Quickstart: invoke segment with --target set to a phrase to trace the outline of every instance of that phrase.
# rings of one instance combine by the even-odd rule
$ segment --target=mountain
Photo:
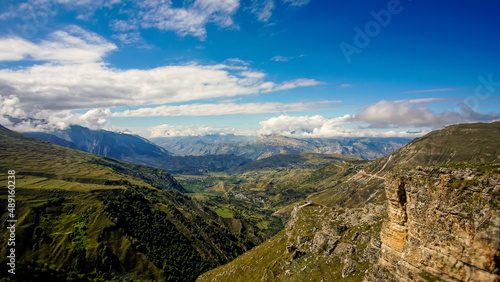
[[[500,194],[499,123],[469,124],[456,125],[432,132],[385,157],[365,165],[356,173],[347,175],[338,182],[299,203],[293,205],[285,230],[231,262],[201,275],[198,281],[310,281],[446,281],[500,281]]]
[[[33,132],[24,132],[25,135],[54,143],[59,145],[132,163],[146,165],[164,169],[173,173],[198,173],[208,171],[219,171],[234,167],[249,162],[246,158],[236,156],[227,154],[221,155],[193,156],[187,156],[183,157],[177,156],[173,156],[168,151],[161,147],[140,136],[103,130],[92,130],[83,126],[72,125],[68,129],[55,131],[47,133]]]
[[[171,150],[175,155],[184,156],[202,156],[206,155],[229,154],[241,155],[239,153],[238,144],[242,144],[250,141],[255,138],[251,137],[228,134],[226,135],[213,135],[197,136],[175,137],[168,137],[150,138],[151,141],[168,150]]]
[[[366,168],[366,173],[377,175],[382,175],[393,168],[412,167],[420,165],[436,165],[460,162],[469,162],[496,163],[500,162],[500,147],[498,143],[500,139],[500,122],[487,123],[461,124],[449,126],[441,130],[434,131],[422,137],[415,139],[406,146],[394,153],[379,159]]]
[[[81,147],[70,141],[63,139],[51,134],[43,132],[26,132],[22,134],[42,140],[46,141],[65,147],[72,149],[74,149],[84,151]]]
[[[263,158],[282,153],[297,153],[301,152],[312,153],[335,154],[345,154],[354,155],[366,159],[375,159],[391,153],[407,144],[412,139],[400,138],[349,138],[327,139],[312,138],[310,139],[299,139],[287,137],[274,134],[276,135],[267,135],[254,138],[244,136],[224,135],[216,135],[189,137],[181,137],[151,138],[152,141],[173,153],[177,155],[197,155],[199,156],[211,154],[232,154],[254,160]]]
[[[469,162],[496,163],[500,162],[500,149],[498,143],[500,139],[500,122],[452,125],[440,130],[433,131],[420,138],[414,140],[404,147],[393,153],[372,162],[357,173],[345,179],[338,185],[310,197],[311,200],[328,206],[339,204],[350,207],[358,207],[368,202],[377,203],[386,200],[384,181],[386,175],[391,169],[398,168],[432,165],[442,165],[459,162]]]
[[[0,126],[0,185],[7,188],[9,184],[15,184],[15,208],[6,189],[0,189],[0,208],[5,211],[10,208],[15,219],[15,235],[16,279],[20,281],[45,280],[65,281],[70,280],[150,280],[193,281],[201,273],[230,261],[266,238],[265,228],[259,228],[245,221],[245,217],[226,219],[214,211],[223,204],[208,197],[198,200],[179,192],[185,192],[184,187],[168,173],[160,169],[125,162],[59,146],[52,143],[26,136]],[[11,249],[1,248],[0,271],[7,271],[7,256]],[[257,214],[259,218],[271,224],[271,215]],[[247,214],[251,212],[242,205],[238,207],[238,211]],[[0,220],[5,223],[10,213],[1,213]],[[3,236],[0,243],[7,246],[7,237]]]
[[[139,136],[122,133],[117,133],[104,130],[92,130],[88,128],[76,125],[71,125],[68,129],[55,131],[49,133],[27,132],[23,134],[58,144],[62,146],[69,147],[70,144],[77,149],[87,152],[130,162],[142,164],[151,163],[160,163],[164,159],[171,155],[168,151]],[[63,141],[70,142],[69,145]]]

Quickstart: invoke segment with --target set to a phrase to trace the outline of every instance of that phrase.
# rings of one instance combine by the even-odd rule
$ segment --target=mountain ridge
[[[357,156],[366,159],[373,159],[381,157],[398,149],[412,140],[408,138],[332,138],[320,138],[300,139],[288,137],[281,135],[275,134],[273,135],[263,135],[258,137],[236,136],[218,136],[174,137],[152,138],[152,141],[173,153],[179,155],[200,155],[224,153],[228,153],[255,160],[267,157],[281,153],[297,153],[301,152],[310,153],[337,154],[348,154]]]
[[[137,165],[68,148],[34,138],[0,127],[0,185],[7,187],[7,170],[15,171],[16,195],[16,237],[23,241],[16,250],[17,279],[27,281],[52,279],[57,281],[78,280],[104,280],[123,279],[192,281],[202,272],[227,262],[260,242],[266,237],[261,230],[247,224],[244,218],[230,222],[218,215],[211,207],[219,204],[210,198],[200,201],[178,191],[186,192],[174,177],[161,169]],[[6,188],[0,191],[0,208],[6,210],[9,203]],[[0,271],[7,271],[6,255],[7,249],[3,247]],[[9,213],[2,213],[0,219],[5,222]],[[6,236],[1,239],[7,246]]]
[[[500,123],[481,124],[453,125],[431,133],[410,143],[401,149],[366,166],[357,173],[307,199],[307,204],[295,203],[285,230],[231,262],[201,275],[197,281],[247,281],[251,280],[270,281],[282,280],[299,281],[306,279],[314,281],[336,281],[342,279],[350,281],[438,281],[442,280],[495,281],[500,280],[500,246],[498,238],[500,227],[499,159],[497,155]],[[473,142],[476,147],[469,150],[463,150]],[[429,150],[435,154],[428,155]]]
[[[195,156],[174,156],[167,150],[140,136],[103,130],[92,130],[83,126],[73,125],[66,129],[46,133],[34,132],[24,132],[23,134],[58,144],[59,145],[132,163],[160,168],[175,173],[199,173],[205,171],[220,171],[249,162],[246,158],[235,156],[229,154],[219,155]]]

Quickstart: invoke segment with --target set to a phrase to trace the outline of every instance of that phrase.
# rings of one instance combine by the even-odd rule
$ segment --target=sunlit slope
[[[145,182],[154,185],[159,188],[177,190],[183,192],[184,188],[168,173],[160,169],[127,163],[63,147],[23,135],[9,130],[0,126],[0,170],[5,173],[9,170],[15,170],[17,174],[44,178],[50,181],[65,181],[74,183],[112,186],[122,184],[128,181],[132,183]]]
[[[433,131],[422,137],[414,140],[400,150],[372,162],[356,174],[343,179],[339,184],[310,197],[310,200],[329,206],[338,205],[353,207],[358,207],[366,203],[379,203],[386,200],[384,189],[384,177],[391,169],[398,168],[433,165],[441,165],[459,162],[500,163],[500,122],[465,124],[453,125],[440,130]]]
[[[201,273],[229,261],[255,245],[256,236],[236,230],[233,225],[203,204],[212,204],[209,199],[201,203],[179,192],[184,189],[171,175],[159,169],[131,164],[62,147],[10,131],[2,127],[0,131],[0,187],[7,187],[7,170],[16,170],[16,269],[18,280],[52,280],[56,281],[125,278],[147,280],[192,281]],[[7,210],[7,189],[0,189],[0,209]],[[7,274],[6,249],[1,250],[0,270]],[[8,213],[2,213],[0,220],[5,223]],[[6,245],[6,237],[1,237],[0,243]]]
[[[393,168],[398,168],[429,165],[437,165],[460,162],[496,163],[500,162],[500,122],[494,122],[492,123],[480,123],[452,125],[440,130],[433,131],[420,138],[414,140],[404,147],[397,151],[373,162],[365,171],[370,174],[382,175]]]

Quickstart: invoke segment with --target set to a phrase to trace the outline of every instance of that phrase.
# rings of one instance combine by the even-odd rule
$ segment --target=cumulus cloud
[[[73,124],[77,124],[94,129],[102,128],[106,122],[105,118],[111,115],[110,109],[92,109],[82,114],[69,110],[40,110],[30,114],[21,109],[20,100],[14,96],[5,97],[0,95],[0,124],[1,124],[11,129],[22,132],[29,131],[50,131],[58,129],[64,129]]]
[[[19,108],[19,100],[18,98],[14,96],[6,97],[0,96],[0,107],[2,115],[7,115],[14,118],[22,118],[26,116],[25,112]]]
[[[313,79],[300,79],[278,83],[265,80],[266,74],[260,71],[252,70],[246,62],[234,58],[226,64],[202,65],[194,63],[182,65],[171,65],[145,70],[133,69],[123,70],[110,67],[103,61],[106,55],[118,47],[99,36],[75,26],[71,26],[63,31],[57,31],[49,35],[48,39],[35,42],[16,37],[0,38],[0,61],[37,61],[31,66],[0,70],[0,95],[2,99],[2,112],[13,117],[20,116],[45,120],[41,123],[27,119],[26,127],[32,127],[38,130],[52,126],[61,128],[73,123],[91,127],[102,127],[110,114],[109,108],[133,105],[138,106],[170,103],[258,94],[287,89],[317,85],[322,83]],[[166,108],[149,109],[150,113],[145,115],[158,114],[163,109],[174,115],[184,115],[180,112],[185,109],[187,115],[191,115],[196,107],[210,114],[225,113],[249,113],[261,106],[260,112],[292,111],[308,106],[299,104],[271,104],[255,104],[246,109],[236,104],[228,104],[226,111],[215,110],[216,105],[194,106],[170,106]],[[86,114],[77,114],[72,110],[88,110]],[[132,115],[139,113],[128,112]]]
[[[428,131],[411,132],[407,130],[400,130],[382,131],[370,130],[358,127],[344,127],[355,122],[355,116],[350,115],[334,118],[326,118],[320,115],[312,116],[283,116],[275,117],[268,120],[260,122],[261,127],[257,134],[262,135],[278,134],[291,137],[300,138],[329,138],[352,137],[418,137]]]
[[[214,104],[192,104],[176,106],[164,105],[152,108],[143,108],[135,110],[129,110],[113,113],[111,117],[140,117],[163,116],[168,116],[172,117],[177,116],[214,116],[236,114],[256,114],[269,113],[292,112],[296,112],[323,109],[330,107],[332,103],[338,103],[341,101],[317,101],[313,102],[306,102],[284,103],[271,102],[267,103],[244,103],[238,104],[229,102]]]
[[[319,115],[311,116],[292,116],[280,115],[282,116],[274,117],[265,121],[260,122],[261,129],[258,131],[259,135],[263,135],[278,134],[286,136],[303,138],[328,137],[337,136],[335,137],[345,136],[354,132],[338,127],[340,125],[351,122],[354,116],[348,115],[341,117],[329,119]]]
[[[320,84],[318,81],[305,79],[286,82],[279,84],[263,81],[261,73],[249,70],[244,73],[235,72],[227,65],[192,65],[159,67],[151,70],[120,70],[107,67],[103,62],[78,64],[54,64],[36,65],[25,69],[7,70],[0,70],[0,95],[15,95],[20,99],[23,109],[41,108],[46,109],[86,109],[100,107],[104,108],[132,105],[139,105],[162,104],[222,97],[230,97],[276,91]]]
[[[450,100],[446,98],[428,98],[422,99],[387,101],[383,100],[375,104],[368,106],[355,115],[347,115],[335,118],[326,118],[322,116],[288,116],[284,115],[260,122],[261,129],[257,132],[262,135],[279,134],[292,137],[307,138],[364,137],[417,137],[426,133],[431,129],[441,128],[448,125],[460,123],[489,122],[500,120],[500,114],[484,114],[473,111],[470,107],[463,104],[458,104],[458,110],[439,113],[434,112],[424,104],[413,104],[417,103],[425,103]]]
[[[256,131],[252,129],[223,127],[214,127],[203,125],[181,126],[177,126],[165,124],[158,126],[152,127],[149,129],[150,133],[150,138],[163,137],[191,136],[199,136],[215,134],[224,134],[247,135],[255,135]]]
[[[441,113],[436,113],[429,108],[424,104],[414,104],[417,103],[424,103],[438,100],[440,98],[432,98],[430,99],[404,100],[390,101],[382,100],[375,104],[369,106],[359,112],[356,116],[356,121],[367,123],[373,128],[386,128],[402,126],[440,128],[450,124],[478,122],[489,122],[500,119],[500,114],[483,114],[475,112],[471,108],[464,104],[459,104],[459,111],[448,111]]]
[[[15,95],[20,101],[21,108],[27,111],[31,109],[77,109],[106,108],[131,105],[163,104],[213,98],[255,94],[294,88],[317,85],[322,83],[313,79],[301,79],[280,83],[265,81],[266,74],[243,65],[199,65],[194,63],[185,65],[165,66],[147,70],[132,69],[124,70],[109,67],[102,61],[106,54],[117,47],[93,33],[87,32],[73,25],[65,31],[57,31],[50,35],[48,40],[44,40],[36,44],[21,38],[0,38],[0,60],[50,60],[46,63],[23,68],[0,70],[0,95],[6,96]]]

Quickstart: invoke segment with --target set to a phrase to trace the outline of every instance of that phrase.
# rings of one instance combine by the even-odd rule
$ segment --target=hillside
[[[308,198],[313,204],[298,203],[292,206],[290,217],[285,230],[230,263],[203,274],[197,281],[345,281],[499,281],[500,277],[500,233],[499,190],[500,172],[498,154],[498,123],[456,125],[432,132],[388,156],[364,166],[355,174],[347,175],[338,182]],[[472,143],[474,148],[467,149]]]
[[[16,238],[19,244],[16,249],[17,280],[40,280],[49,279],[57,281],[122,278],[148,280],[192,281],[201,273],[214,267],[228,262],[260,242],[266,237],[264,228],[260,229],[248,223],[242,218],[229,221],[219,215],[214,210],[218,203],[208,197],[200,201],[178,192],[186,190],[171,175],[159,169],[131,164],[120,161],[66,148],[17,133],[0,127],[0,185],[7,188],[8,180],[7,170],[15,170],[16,193],[15,198]],[[7,189],[1,189],[0,194],[0,209],[7,210]],[[6,248],[2,248],[1,271],[6,271]],[[261,214],[261,220],[271,221],[271,215]],[[0,220],[6,221],[8,213],[2,213]],[[6,245],[8,237],[1,237],[2,244]]]
[[[295,205],[285,230],[231,262],[201,275],[197,281],[498,281],[500,277],[500,265],[497,258],[500,253],[500,213],[499,209],[500,197],[500,167],[488,165],[466,165],[461,166],[431,167],[422,167],[412,170],[394,173],[388,179],[389,208],[385,205],[367,204],[361,208],[326,207],[321,205]],[[406,183],[404,191],[407,198],[400,196],[401,182]]]
[[[381,175],[394,168],[411,167],[421,165],[435,165],[459,162],[469,162],[496,163],[500,162],[500,148],[499,144],[500,136],[500,122],[487,123],[461,124],[449,126],[441,130],[434,131],[420,138],[417,138],[401,149],[392,154],[386,156],[375,161],[369,166],[365,170],[367,174]]]
[[[327,139],[314,138],[308,139],[300,139],[287,137],[275,134],[256,137],[239,136],[231,135],[213,135],[190,137],[171,137],[153,138],[152,141],[173,153],[179,155],[193,155],[200,156],[214,154],[232,154],[254,160],[260,159],[283,153],[311,153],[352,155],[360,157],[364,159],[375,159],[386,155],[393,152],[408,143],[412,139],[400,138],[349,138]]]
[[[441,130],[433,131],[422,137],[414,140],[404,147],[395,152],[370,163],[356,174],[343,180],[340,184],[310,197],[310,200],[329,206],[339,204],[350,207],[358,207],[366,203],[378,203],[386,200],[384,189],[384,178],[391,169],[398,168],[433,165],[441,165],[459,162],[469,162],[496,163],[500,162],[500,147],[497,142],[500,138],[500,122],[452,125]]]

